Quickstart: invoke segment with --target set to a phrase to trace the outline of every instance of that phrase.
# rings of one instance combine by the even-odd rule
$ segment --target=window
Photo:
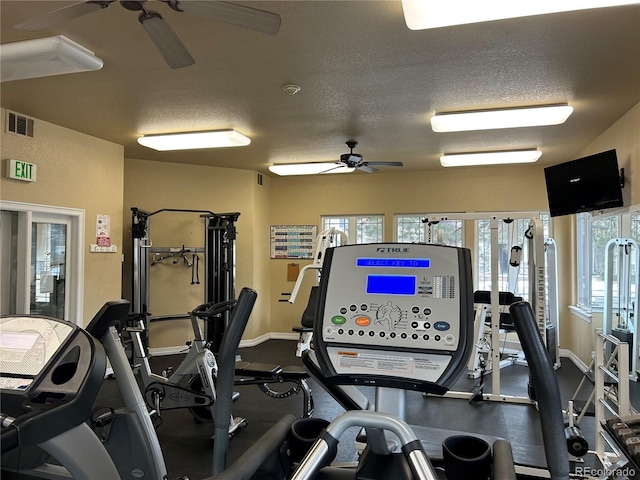
[[[406,215],[396,216],[395,220],[396,226],[396,241],[406,243],[424,243],[429,242],[431,236],[432,243],[442,243],[453,246],[463,246],[463,232],[464,220],[442,220],[431,224],[424,221],[429,215],[422,214],[420,215]]]
[[[606,259],[608,254],[606,247],[610,240],[616,238],[631,238],[637,242],[640,238],[640,214],[635,207],[630,213],[604,216],[593,216],[589,213],[576,214],[577,289],[577,296],[576,303],[579,308],[587,312],[602,311],[604,305],[605,287],[604,277],[607,261],[613,261],[612,268],[614,279],[612,305],[615,311],[618,304],[618,289],[617,280],[618,270],[617,259],[618,251],[614,249],[614,259]],[[638,281],[635,277],[635,252],[630,252],[630,285],[632,301],[635,297],[635,285]]]
[[[368,216],[351,216],[335,217],[325,216],[321,217],[322,231],[332,227],[345,233],[348,239],[348,243],[353,244],[378,243],[383,241],[383,232],[384,227],[382,215],[372,215]],[[339,245],[339,237],[336,244]]]

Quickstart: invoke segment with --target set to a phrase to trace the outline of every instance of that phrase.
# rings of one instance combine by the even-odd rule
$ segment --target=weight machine
[[[605,248],[605,274],[604,281],[605,287],[603,321],[603,331],[605,335],[612,335],[629,345],[629,378],[633,381],[638,381],[638,357],[639,353],[638,332],[638,306],[637,297],[640,280],[640,250],[636,241],[630,238],[614,238],[609,241]],[[614,305],[614,286],[617,286],[617,305]],[[614,313],[617,319],[614,325]]]
[[[204,253],[204,304],[220,303],[235,299],[235,255],[236,223],[240,214],[239,212],[217,214],[207,210],[173,209],[160,209],[151,213],[132,206],[133,272],[133,288],[132,305],[133,313],[147,315],[149,320],[172,318],[187,318],[184,314],[161,317],[151,317],[149,311],[149,282],[151,262],[177,255],[188,262],[187,254],[193,254],[191,268],[197,268],[199,261],[198,253]],[[153,247],[150,235],[150,218],[163,212],[198,213],[204,221],[204,247]],[[215,354],[219,349],[222,336],[229,321],[229,312],[224,312],[221,322],[206,322],[205,327],[205,337]],[[192,282],[194,283],[194,276],[192,271]]]
[[[489,216],[482,216],[478,214],[459,214],[440,216],[436,214],[422,221],[429,226],[429,236],[431,240],[438,238],[437,232],[433,231],[441,220],[477,220],[486,219],[490,221],[491,290],[480,292],[484,303],[476,303],[476,319],[474,323],[476,344],[481,343],[485,351],[483,362],[478,358],[481,353],[476,346],[467,366],[469,376],[479,378],[483,363],[485,373],[491,371],[491,394],[484,394],[479,386],[472,392],[458,392],[450,391],[445,395],[455,398],[492,400],[502,402],[507,401],[515,403],[534,403],[530,398],[502,395],[500,389],[500,367],[510,365],[513,361],[502,361],[501,335],[504,325],[500,318],[507,314],[510,302],[506,299],[519,300],[513,293],[524,294],[516,290],[518,276],[523,249],[521,245],[515,245],[517,239],[512,234],[509,241],[512,246],[508,260],[507,292],[502,292],[499,284],[500,270],[499,222],[510,223],[516,220],[528,220],[529,224],[524,241],[528,243],[527,255],[528,263],[528,296],[540,334],[551,356],[555,369],[560,366],[559,356],[558,333],[559,325],[558,318],[555,243],[552,239],[544,240],[542,223],[537,212],[523,212],[518,214],[506,216],[495,215]],[[489,317],[491,321],[486,327],[484,319]]]

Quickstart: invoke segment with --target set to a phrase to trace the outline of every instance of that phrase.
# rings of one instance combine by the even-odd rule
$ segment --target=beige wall
[[[122,247],[123,154],[122,146],[36,119],[33,139],[5,133],[6,110],[2,109],[2,134],[1,138],[2,176],[0,183],[1,200],[81,209],[85,211],[84,277],[83,323],[87,322],[106,301],[121,298],[121,254],[89,253],[89,244],[96,243],[96,218],[98,214],[111,215],[111,242]],[[37,168],[37,182],[29,183],[6,178],[4,163],[8,157],[36,164]]]
[[[619,167],[625,169],[625,176],[624,203],[626,207],[640,204],[640,103],[635,106],[582,151],[580,157],[616,148]],[[594,349],[595,341],[594,333],[596,328],[602,328],[602,315],[594,315],[593,320],[589,322],[569,311],[568,305],[575,304],[574,292],[576,291],[576,281],[575,273],[569,282],[569,275],[563,275],[567,281],[558,283],[564,287],[561,297],[563,307],[561,316],[563,320],[562,347],[572,351],[587,365],[591,362],[591,353]],[[562,251],[572,258],[571,272],[575,272],[575,261],[572,248],[575,244],[575,232],[568,232],[575,227],[574,216],[570,216],[572,223],[562,231],[567,233],[567,240]]]
[[[125,220],[126,254],[124,272],[125,297],[131,298],[131,207],[137,207],[148,212],[164,209],[206,210],[216,213],[241,212],[237,224],[236,257],[236,291],[246,286],[258,290],[259,298],[245,335],[251,338],[269,332],[267,308],[263,305],[268,297],[268,285],[264,284],[261,261],[256,255],[262,244],[268,244],[268,231],[260,233],[260,224],[266,221],[261,212],[262,206],[266,201],[265,187],[256,185],[256,173],[251,171],[131,159],[125,159],[125,183],[123,209]],[[150,289],[149,311],[155,316],[185,313],[204,301],[204,255],[201,254],[200,271],[200,285],[191,285],[191,270],[180,263],[174,264],[169,260],[150,267],[149,283]],[[150,217],[149,235],[154,247],[204,247],[204,224],[198,213],[184,213],[166,212]],[[191,336],[189,322],[167,322],[153,325],[150,343],[151,347],[164,347],[184,344]]]

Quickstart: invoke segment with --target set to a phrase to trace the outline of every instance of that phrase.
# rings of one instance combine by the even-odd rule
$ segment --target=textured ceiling
[[[544,152],[540,164],[552,164],[571,159],[640,100],[640,5],[539,16],[414,32],[405,25],[400,1],[263,1],[238,3],[278,13],[283,21],[277,37],[177,12],[155,0],[147,7],[162,14],[196,59],[194,66],[170,70],[141,27],[136,14],[116,4],[44,32],[32,33],[13,29],[16,23],[75,2],[0,0],[1,43],[62,33],[93,51],[105,62],[101,71],[1,83],[1,104],[4,108],[124,145],[126,157],[256,170],[265,173],[269,164],[308,161],[333,161],[347,151],[345,140],[354,138],[365,161],[403,161],[403,171],[439,168],[440,153],[538,147]],[[458,133],[433,133],[428,122],[434,112],[569,102],[576,110],[563,126]],[[136,138],[141,134],[234,128],[253,138],[250,147],[160,153],[137,145]],[[296,96],[285,95],[281,87],[292,82],[302,88]],[[383,166],[376,175],[399,169]]]

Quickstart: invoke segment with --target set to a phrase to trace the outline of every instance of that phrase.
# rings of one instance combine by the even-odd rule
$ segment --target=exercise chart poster
[[[313,252],[314,242],[317,235],[317,225],[272,225],[270,228],[270,248],[271,252],[270,257],[275,259],[280,258],[290,258],[309,259],[313,258]]]

